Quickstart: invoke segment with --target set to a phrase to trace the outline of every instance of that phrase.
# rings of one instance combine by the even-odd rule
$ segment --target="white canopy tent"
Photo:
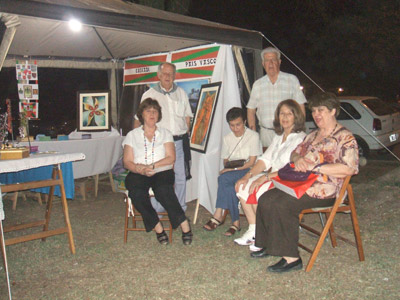
[[[112,92],[111,98],[112,106],[112,119],[115,124],[118,114],[118,102],[117,91],[122,85],[122,80],[118,81],[116,70],[122,69],[124,58],[145,54],[169,51],[211,43],[221,43],[220,59],[211,81],[222,81],[224,86],[221,91],[219,103],[216,112],[208,149],[206,154],[193,153],[193,175],[188,193],[188,200],[199,198],[201,204],[211,211],[215,209],[217,178],[220,165],[220,144],[222,137],[229,129],[225,121],[225,113],[231,106],[240,106],[240,98],[233,56],[232,45],[237,49],[245,48],[254,52],[256,78],[263,74],[258,54],[262,47],[262,35],[257,32],[171,13],[119,0],[0,0],[0,16],[2,23],[2,39],[0,47],[0,67],[14,67],[16,59],[36,59],[38,67],[96,69],[111,70],[110,88]],[[71,19],[79,20],[83,24],[81,32],[71,32],[68,23]]]

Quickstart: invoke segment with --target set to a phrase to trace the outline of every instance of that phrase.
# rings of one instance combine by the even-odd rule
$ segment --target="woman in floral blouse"
[[[256,246],[262,248],[259,252],[252,252],[251,256],[255,258],[270,256],[282,256],[281,260],[266,269],[271,272],[286,272],[302,268],[302,262],[298,250],[299,228],[299,213],[306,208],[331,206],[340,190],[345,177],[358,173],[358,147],[355,139],[351,132],[337,122],[336,118],[340,110],[340,102],[334,95],[324,93],[308,101],[308,105],[318,129],[310,133],[304,140],[291,154],[291,160],[294,164],[297,171],[305,172],[311,170],[319,174],[318,178],[299,200],[277,189],[270,190],[260,197],[256,217]]]

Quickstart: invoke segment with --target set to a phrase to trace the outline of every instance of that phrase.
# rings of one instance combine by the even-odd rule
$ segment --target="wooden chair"
[[[306,209],[301,212],[299,216],[300,224],[301,227],[319,236],[318,241],[313,251],[299,242],[299,246],[305,250],[311,253],[311,256],[306,267],[305,271],[308,272],[311,270],[323,243],[329,231],[332,247],[337,247],[337,238],[338,238],[351,245],[357,248],[359,258],[360,262],[365,260],[356,211],[354,197],[352,187],[350,183],[351,176],[347,176],[345,179],[339,194],[332,207]],[[355,239],[355,243],[335,233],[333,227],[333,220],[338,212],[349,213],[351,217]],[[314,213],[324,213],[326,218],[326,223],[323,227],[322,233],[301,222],[305,214],[311,214]],[[347,192],[347,198],[345,197]]]
[[[26,200],[26,194],[29,193],[29,190],[26,191],[14,192],[6,195],[7,197],[10,196],[12,203],[13,201],[12,210],[16,211],[18,197],[21,196],[25,202]],[[41,193],[32,192],[35,196],[40,206],[42,203]],[[45,197],[45,202],[47,202],[46,198]]]
[[[129,230],[130,231],[145,231],[145,227],[138,228],[136,222],[139,221],[143,221],[141,214],[136,210],[129,196],[128,195],[128,191],[123,192],[126,204],[125,218],[124,233],[124,242],[127,243],[127,238]],[[172,225],[170,222],[167,212],[158,213],[158,215],[161,216],[160,221],[167,221],[168,223],[168,227],[164,227],[164,231],[169,231],[169,242],[172,243],[172,234],[173,230]],[[129,220],[130,216],[132,219],[132,227],[129,227]]]
[[[110,170],[106,175],[108,176],[101,176],[98,174],[94,175],[94,190],[95,198],[97,198],[98,192],[98,188],[99,182],[107,177],[108,177],[109,182],[111,186],[111,188],[114,193],[116,192],[115,185],[113,178],[112,172]]]

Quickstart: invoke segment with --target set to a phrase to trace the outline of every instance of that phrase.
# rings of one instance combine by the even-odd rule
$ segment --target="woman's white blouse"
[[[145,139],[143,127],[141,126],[129,132],[123,142],[122,146],[128,145],[133,148],[134,159],[134,163],[145,164],[149,165],[154,163],[164,158],[165,158],[165,148],[164,144],[169,142],[173,143],[173,137],[171,133],[166,129],[159,127],[158,126],[155,132],[154,151],[153,153],[153,141],[146,140],[147,150],[146,152]],[[147,160],[145,159],[146,155],[147,151]]]
[[[258,156],[262,154],[262,147],[260,139],[258,133],[246,127],[242,141],[241,138],[243,137],[236,137],[233,132],[231,132],[224,136],[222,148],[221,153],[221,158],[230,160],[247,159],[251,156]]]
[[[258,160],[262,160],[265,164],[265,170],[269,170],[271,167],[271,172],[275,172],[284,166],[290,161],[290,157],[292,152],[304,139],[306,135],[303,131],[299,133],[290,133],[284,143],[282,143],[283,138],[283,134],[281,135],[276,135],[273,139],[272,143],[264,153],[263,155],[258,158]]]

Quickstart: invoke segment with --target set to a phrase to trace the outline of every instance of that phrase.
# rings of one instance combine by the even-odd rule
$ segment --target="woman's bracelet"
[[[249,171],[247,174],[250,174],[250,178],[254,175]]]

